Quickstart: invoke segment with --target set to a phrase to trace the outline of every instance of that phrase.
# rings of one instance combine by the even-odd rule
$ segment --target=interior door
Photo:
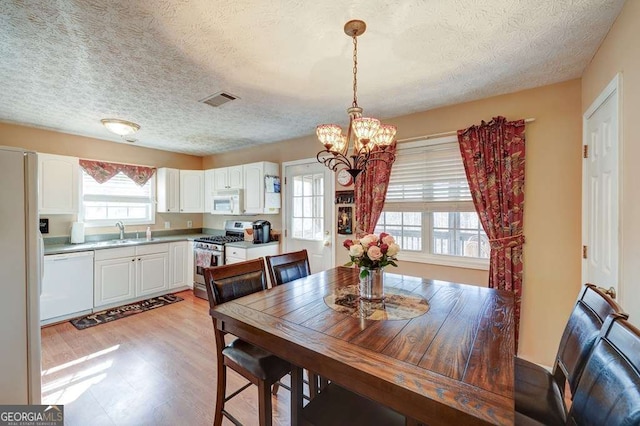
[[[312,273],[322,271],[333,267],[335,253],[333,245],[333,216],[332,201],[333,173],[323,165],[314,160],[284,164],[285,186],[285,212],[284,216],[285,234],[285,251],[290,252],[306,249],[308,253]]]
[[[604,92],[584,116],[584,137],[586,146],[583,176],[583,246],[583,281],[592,283],[604,288],[613,290],[612,295],[618,292],[619,272],[619,226],[618,222],[619,206],[618,186],[619,178],[618,145],[618,93],[615,88],[611,93]]]

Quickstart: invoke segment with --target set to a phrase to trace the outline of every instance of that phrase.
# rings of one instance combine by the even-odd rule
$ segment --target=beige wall
[[[202,169],[202,157],[193,156],[146,148],[128,144],[111,142],[87,137],[5,123],[0,123],[0,146],[11,146],[24,148],[38,152],[71,156],[82,158],[152,166],[157,167],[169,167],[181,169]],[[151,226],[152,230],[159,230],[164,229],[164,222],[170,222],[171,229],[180,229],[187,228],[187,221],[191,219],[193,228],[201,228],[203,216],[199,214],[156,214],[156,224]],[[71,223],[78,218],[74,215],[48,215],[50,222],[50,232],[47,236],[69,236]],[[106,228],[87,228],[87,234],[110,233],[117,233],[115,226]],[[147,225],[127,227],[127,232],[133,232],[140,231],[143,236]]]
[[[559,342],[560,336],[580,287],[581,159],[581,90],[580,79],[558,84],[385,120],[399,127],[398,139],[410,138],[464,128],[501,114],[509,119],[535,118],[535,122],[527,125],[525,204],[524,286],[522,300],[521,339],[520,356],[551,366]],[[260,160],[280,162],[313,157],[321,147],[313,135],[264,146],[260,149],[247,149],[203,158],[204,169],[247,163]],[[394,271],[439,279],[482,285],[487,283],[487,271],[404,262]],[[345,259],[340,243],[345,238],[338,238],[336,246],[338,265]],[[205,226],[221,221],[205,214]],[[281,227],[281,217],[266,217]]]
[[[527,125],[527,161],[525,193],[525,233],[527,240],[524,248],[525,276],[523,294],[520,356],[548,365],[552,362],[562,330],[580,286],[580,212],[581,164],[580,157],[581,135],[581,83],[579,79],[558,84],[385,120],[399,126],[399,139],[416,137],[463,128],[501,114],[510,119],[535,117],[535,122]],[[203,158],[166,152],[26,127],[0,123],[0,145],[19,146],[37,151],[104,160],[189,169],[213,168],[264,160],[280,163],[305,158],[313,158],[320,147],[314,135],[267,145]],[[487,271],[403,262],[397,272],[485,286]],[[222,218],[207,215],[164,215],[158,215],[154,229],[163,229],[163,221],[171,221],[172,228],[186,228],[186,220],[192,220],[194,227],[222,228]],[[52,223],[57,232],[66,235],[73,216],[62,217]],[[280,215],[247,217],[248,221],[263,218],[271,221],[276,229],[282,227]],[[343,261],[342,239],[336,239],[337,264]]]
[[[640,154],[640,144],[635,126],[640,110],[640,49],[638,25],[640,21],[640,0],[628,0],[606,38],[583,74],[582,85],[582,112],[586,111],[600,93],[618,72],[622,73],[622,89],[621,128],[622,148],[620,152],[621,164],[621,228],[619,234],[621,238],[621,258],[622,264],[620,280],[620,300],[630,315],[631,321],[640,324],[640,233],[640,191],[637,186],[640,181],[640,169],[636,164]]]

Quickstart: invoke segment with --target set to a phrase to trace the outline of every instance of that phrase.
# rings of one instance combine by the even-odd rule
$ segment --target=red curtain
[[[355,180],[355,206],[356,238],[366,234],[373,233],[383,208],[391,172],[392,164],[384,161],[371,161],[367,166],[364,172],[360,173]],[[396,150],[397,142],[394,141],[391,145],[386,148],[386,151],[395,154]],[[375,159],[377,155],[373,153],[370,158]]]
[[[101,184],[106,182],[112,178],[120,172],[124,174],[140,186],[144,186],[153,175],[156,169],[155,168],[133,165],[96,161],[80,159],[80,166],[95,180]]]
[[[458,131],[458,140],[474,204],[491,246],[489,283],[489,287],[512,291],[515,296],[515,343],[517,352],[519,328],[520,305],[523,277],[522,247],[525,241],[523,230],[525,168],[525,125],[524,120],[509,122],[503,117],[495,117],[492,121]]]

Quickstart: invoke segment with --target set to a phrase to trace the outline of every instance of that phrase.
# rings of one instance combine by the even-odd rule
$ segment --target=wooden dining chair
[[[310,275],[310,268],[307,250],[305,249],[300,251],[265,257],[269,273],[272,286],[276,286]]]
[[[626,318],[620,306],[605,293],[592,284],[585,284],[581,291],[564,330],[554,364],[552,373],[538,365],[518,357],[515,358],[515,404],[517,424],[542,424],[550,426],[566,424],[567,412],[564,395],[566,382],[568,383],[572,395],[578,385],[583,369],[596,341],[605,320],[610,314],[616,314]]]
[[[226,333],[219,329],[216,318],[212,318],[213,322],[217,356],[217,389],[214,422],[215,426],[221,425],[223,415],[236,424],[240,424],[232,415],[225,410],[225,403],[252,384],[257,385],[259,394],[258,402],[259,408],[259,422],[260,426],[272,424],[271,386],[291,370],[290,364],[266,351],[247,342],[237,339],[227,345],[224,338]],[[211,311],[216,306],[250,294],[268,289],[263,259],[259,258],[255,260],[204,269],[204,273],[208,298]],[[227,367],[232,369],[247,379],[249,383],[226,397],[226,379]]]
[[[567,424],[572,425],[640,425],[640,330],[619,315],[608,317],[598,340],[585,366],[575,392]]]

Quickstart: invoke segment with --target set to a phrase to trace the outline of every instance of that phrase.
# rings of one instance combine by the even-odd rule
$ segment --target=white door
[[[618,152],[619,148],[618,111],[618,96],[617,85],[610,84],[584,115],[584,146],[586,144],[583,167],[583,246],[583,282],[588,282],[607,289],[611,289],[617,293],[619,278],[619,196],[618,192],[619,172]]]
[[[309,256],[311,272],[314,273],[332,268],[334,263],[333,230],[333,198],[332,194],[333,182],[333,173],[328,168],[314,160],[310,160],[303,162],[284,163],[285,187],[285,213],[284,218],[285,232],[285,251],[290,252],[306,249]]]

